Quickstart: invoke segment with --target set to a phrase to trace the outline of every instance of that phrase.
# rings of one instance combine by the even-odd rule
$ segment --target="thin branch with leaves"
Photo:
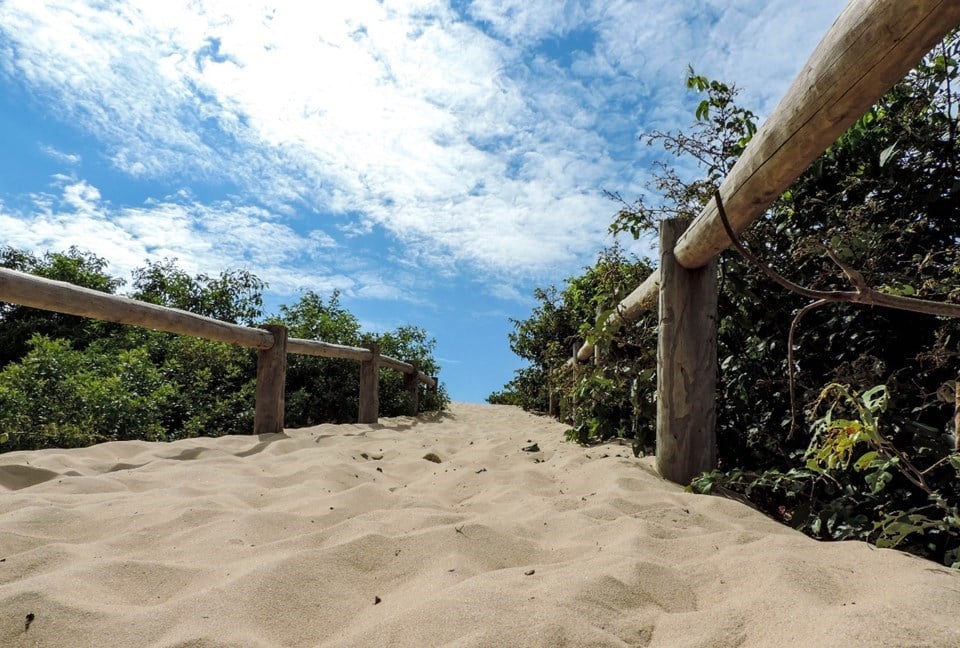
[[[788,364],[791,405],[791,426],[787,439],[793,439],[797,428],[796,419],[794,350],[795,329],[801,318],[811,311],[829,303],[852,303],[890,308],[944,317],[960,318],[960,305],[882,293],[868,286],[862,273],[843,263],[827,245],[819,244],[831,260],[839,267],[853,287],[854,291],[825,291],[811,289],[788,280],[763,262],[745,247],[730,225],[719,190],[715,190],[714,197],[721,222],[733,246],[752,264],[766,276],[785,289],[815,300],[800,310],[795,316],[791,324],[788,342]]]

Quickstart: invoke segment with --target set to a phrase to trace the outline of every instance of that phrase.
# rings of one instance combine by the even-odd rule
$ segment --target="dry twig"
[[[788,364],[791,405],[791,425],[788,439],[792,439],[796,430],[795,372],[793,353],[795,329],[801,318],[812,310],[829,303],[853,303],[890,308],[944,317],[960,317],[960,305],[886,294],[869,287],[861,273],[840,261],[835,252],[825,245],[819,245],[844,274],[853,287],[854,291],[829,291],[813,290],[790,281],[765,264],[744,246],[730,225],[723,204],[719,190],[715,190],[714,197],[721,222],[732,244],[746,259],[777,284],[790,291],[816,300],[799,310],[791,324],[788,342]]]

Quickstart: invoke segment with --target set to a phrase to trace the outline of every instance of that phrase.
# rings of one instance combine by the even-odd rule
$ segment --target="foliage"
[[[51,446],[72,447],[103,441],[130,439],[163,440],[165,436],[161,421],[161,413],[173,392],[142,349],[122,351],[109,358],[97,353],[74,350],[67,340],[56,340],[36,335],[29,342],[30,350],[21,362],[9,364],[0,371],[0,422],[5,450],[28,449]]]
[[[42,311],[0,301],[0,368],[12,361],[23,357],[29,351],[29,342],[34,334],[69,340],[79,347],[84,347],[92,340],[113,330],[116,326],[69,315]],[[122,285],[122,281],[106,274],[107,260],[74,247],[65,252],[49,252],[40,257],[8,246],[0,247],[0,267],[26,272],[49,279],[66,282],[102,292],[113,294]]]
[[[376,337],[363,334],[358,319],[341,305],[339,292],[334,291],[326,301],[314,291],[306,291],[295,304],[281,307],[279,316],[272,321],[288,326],[290,337],[321,340],[341,345],[358,346],[372,342],[380,343],[381,354],[420,364],[420,370],[429,375],[437,375],[439,367],[431,354],[436,342],[418,327],[404,326]],[[295,355],[288,357],[286,395],[286,423],[291,426],[313,425],[324,422],[355,422],[359,404],[359,370],[356,361]],[[393,370],[381,369],[379,388],[381,416],[394,416],[407,414],[407,393],[403,383],[403,375]],[[435,393],[420,384],[419,411],[441,409],[449,400],[443,387]]]
[[[196,338],[155,333],[151,350],[162,374],[174,391],[163,413],[162,423],[170,439],[201,436],[217,436],[249,433],[253,426],[256,366],[255,353],[250,350],[235,346]]]
[[[71,317],[2,303],[0,307],[0,346],[6,357],[0,368],[0,451],[49,447],[71,447],[118,439],[172,440],[185,437],[248,433],[252,430],[256,371],[256,352],[227,344]],[[244,325],[258,325],[262,316],[262,280],[246,271],[224,271],[216,277],[188,274],[169,259],[134,270],[132,297]],[[355,421],[358,409],[359,371],[357,362],[290,355],[288,359],[286,424],[292,426]],[[292,336],[356,346],[376,338],[364,336],[356,317],[342,306],[335,291],[328,301],[309,291],[267,321],[287,325]],[[37,257],[6,247],[0,253],[2,265],[112,293],[123,283],[106,274],[107,260],[76,249]],[[430,376],[440,370],[432,355],[435,342],[420,328],[405,326],[377,337],[384,354],[415,362]],[[381,371],[381,416],[407,414],[407,393],[401,376],[393,370]],[[420,411],[442,408],[449,400],[445,390],[427,391],[421,386]]]
[[[863,272],[869,282],[888,291],[935,299],[958,300],[960,221],[954,217],[959,182],[955,131],[957,96],[949,81],[956,77],[957,39],[953,35],[849,130],[750,229],[749,242],[772,266],[787,269],[792,279],[816,289],[846,289],[846,281],[817,245],[827,242],[842,260]],[[960,327],[957,322],[900,312],[831,305],[807,317],[798,332],[798,383],[801,403],[813,404],[825,379],[855,385],[886,384],[897,398],[890,422],[904,436],[912,430],[942,427],[951,412],[929,396],[954,376]],[[790,417],[785,345],[790,321],[802,301],[774,287],[734,252],[722,258],[718,341],[721,371],[718,400],[720,466],[780,466],[803,439],[788,439]],[[619,212],[611,229],[639,234],[665,214],[684,216],[699,210],[755,130],[750,113],[733,107],[736,89],[692,76],[690,86],[708,94],[699,107],[692,135],[654,133],[649,141],[662,142],[667,150],[698,161],[707,177],[687,183],[674,172],[660,175],[654,183],[665,195],[664,205],[652,210],[641,201]]]
[[[889,393],[883,384],[861,393],[834,382],[822,390],[816,409],[827,402],[826,413],[813,423],[814,436],[803,456],[804,468],[716,471],[702,475],[690,484],[691,491],[707,494],[729,490],[742,492],[769,514],[812,536],[823,539],[857,539],[930,557],[955,567],[960,567],[960,454],[933,436],[929,446],[914,448],[908,456],[884,435],[879,421],[889,402]]]
[[[717,401],[719,470],[695,480],[700,492],[740,492],[766,512],[819,538],[856,538],[907,550],[952,564],[957,562],[958,457],[954,453],[953,398],[958,372],[960,321],[849,305],[829,305],[808,315],[798,329],[795,352],[800,416],[812,422],[805,434],[792,435],[786,345],[791,319],[805,302],[773,285],[733,251],[721,257],[718,334],[719,374]],[[928,299],[960,302],[960,220],[956,216],[960,193],[960,152],[957,145],[958,67],[960,39],[953,33],[832,145],[750,229],[745,241],[763,260],[796,282],[819,290],[848,289],[848,282],[823,252],[823,243],[879,290]],[[649,134],[646,142],[660,144],[677,162],[660,162],[651,189],[660,199],[621,200],[610,231],[651,238],[662,217],[689,217],[698,213],[756,133],[754,114],[736,105],[736,88],[695,75],[691,70],[688,86],[699,95],[693,128],[685,132]],[[577,394],[595,420],[572,436],[581,442],[619,427],[624,414],[603,408],[623,401],[611,379],[620,367],[608,360],[601,369],[587,368],[581,381],[566,383],[567,399]],[[575,313],[560,301],[554,311],[534,310],[531,331],[544,320],[594,321],[589,313]],[[534,359],[548,344],[535,338],[521,356]],[[638,411],[636,428],[653,427],[652,409]],[[526,384],[516,383],[515,401],[527,405]],[[627,376],[646,377],[641,362],[628,370]],[[699,167],[700,177],[687,179],[690,159]]]
[[[233,270],[221,272],[218,277],[213,278],[205,274],[199,274],[192,277],[177,266],[175,259],[166,259],[150,263],[133,271],[133,293],[129,296],[138,300],[182,310],[236,324],[253,325],[262,315],[262,293],[265,283],[247,270]]]
[[[519,405],[530,410],[549,411],[549,389],[556,392],[556,407],[561,417],[572,425],[568,436],[582,443],[614,437],[635,438],[646,449],[652,442],[649,427],[640,424],[653,406],[655,379],[650,321],[616,330],[604,325],[584,326],[584,322],[607,319],[619,301],[652,271],[649,263],[634,257],[627,258],[617,245],[601,252],[596,263],[581,276],[568,279],[562,291],[552,288],[534,292],[540,303],[528,320],[513,320],[515,329],[510,335],[511,350],[531,364],[519,370],[504,391],[489,396],[487,401]],[[575,373],[565,364],[585,339],[596,345],[597,355],[605,361],[578,367]]]
[[[436,342],[423,328],[412,326],[400,326],[394,331],[381,334],[377,339],[382,354],[416,364],[421,372],[429,376],[437,376],[440,368],[432,354]],[[402,374],[396,371],[381,369],[379,390],[381,414],[385,416],[395,416],[407,413],[408,399]],[[444,386],[440,384],[437,390],[428,390],[423,383],[418,383],[419,395],[419,411],[440,410],[450,402]]]
[[[320,358],[311,356],[288,355],[286,386],[286,419],[289,426],[313,425],[328,421],[343,422],[355,422],[358,406],[359,376],[357,363],[349,360]],[[356,346],[362,342],[361,327],[356,317],[341,306],[338,292],[334,292],[327,301],[313,291],[306,291],[295,304],[281,306],[279,317],[272,321],[288,326],[290,337],[321,340],[337,344]]]
[[[615,234],[626,232],[637,238],[655,233],[662,218],[693,219],[712,196],[715,189],[727,174],[756,131],[756,117],[752,112],[737,105],[735,101],[738,91],[736,87],[698,75],[690,68],[686,84],[688,88],[707,95],[699,102],[695,112],[696,118],[689,132],[664,132],[655,130],[643,138],[649,146],[659,143],[666,152],[678,158],[692,159],[703,172],[703,176],[690,181],[684,180],[678,170],[663,161],[654,162],[656,170],[650,188],[660,199],[652,205],[642,196],[629,205],[617,194],[608,194],[622,205],[609,229]]]

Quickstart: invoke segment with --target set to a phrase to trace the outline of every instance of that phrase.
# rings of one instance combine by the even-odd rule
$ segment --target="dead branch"
[[[715,190],[714,197],[721,222],[733,246],[752,264],[778,285],[790,291],[815,300],[799,311],[791,324],[788,342],[788,355],[791,408],[791,427],[787,439],[793,439],[796,427],[795,378],[793,354],[795,329],[801,318],[808,312],[828,303],[852,303],[889,308],[944,317],[960,318],[960,305],[886,294],[878,291],[867,285],[862,273],[843,263],[829,246],[818,244],[844,274],[853,287],[854,291],[829,291],[813,290],[790,281],[763,262],[744,246],[732,228],[727,217],[719,190]]]
[[[796,369],[794,359],[794,341],[796,329],[801,319],[809,312],[831,302],[825,299],[820,299],[806,305],[806,306],[797,312],[791,323],[788,336],[788,377],[790,398],[791,414],[791,424],[787,439],[793,439],[795,434],[797,425],[796,420],[796,391],[795,387],[796,381]]]

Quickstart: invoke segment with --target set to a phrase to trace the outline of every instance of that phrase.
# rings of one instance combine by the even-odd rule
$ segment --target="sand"
[[[692,495],[658,477],[649,458],[634,458],[628,447],[613,444],[586,449],[563,441],[564,425],[510,407],[455,404],[443,415],[387,419],[376,425],[319,426],[266,437],[235,436],[170,443],[116,442],[79,450],[48,450],[0,455],[0,646],[98,647],[511,646],[960,646],[960,574],[925,560],[856,542],[820,543],[776,523],[743,504],[723,498]]]

